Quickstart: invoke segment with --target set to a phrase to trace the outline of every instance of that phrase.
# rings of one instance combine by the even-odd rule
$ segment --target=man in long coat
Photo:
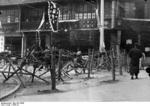
[[[140,59],[142,56],[142,52],[139,48],[138,50],[138,44],[135,44],[134,48],[132,48],[129,52],[129,57],[131,58],[130,65],[130,71],[131,79],[135,79],[134,78],[135,75],[136,79],[138,79],[139,69],[139,63]]]

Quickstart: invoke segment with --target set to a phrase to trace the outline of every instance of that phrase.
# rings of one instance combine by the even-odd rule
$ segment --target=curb
[[[1,101],[9,96],[13,94],[18,90],[19,90],[20,86],[21,88],[21,83],[16,79],[13,78],[14,81],[17,82],[18,85],[12,90],[8,92],[0,97],[0,101]]]

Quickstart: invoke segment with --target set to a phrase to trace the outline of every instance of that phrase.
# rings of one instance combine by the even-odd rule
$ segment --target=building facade
[[[20,54],[21,52],[21,37],[19,29],[19,12],[20,10],[18,6],[1,6],[0,9],[1,13],[0,17],[1,23],[0,21],[1,25],[1,36],[5,37],[4,38],[4,41],[1,42],[4,42],[5,45],[4,46],[5,49],[6,47],[12,50],[12,52],[17,53],[15,54]]]
[[[1,16],[0,14],[1,26],[1,35],[4,39],[5,49],[8,45],[12,50],[16,54],[24,54],[27,48],[31,47],[35,42],[39,40],[37,29],[41,21],[44,13],[45,16],[44,23],[39,31],[40,35],[41,44],[42,48],[51,44],[52,44],[60,48],[72,49],[75,50],[78,48],[82,49],[86,51],[88,47],[89,48],[99,49],[99,37],[100,35],[98,27],[98,22],[97,17],[96,10],[99,4],[95,2],[87,2],[87,0],[55,0],[60,10],[59,25],[58,32],[53,33],[49,27],[48,19],[46,17],[48,16],[47,7],[47,0],[39,0],[35,1],[25,0],[20,0],[13,2],[9,2],[2,0],[0,6]],[[140,44],[144,44],[141,35],[146,37],[149,33],[143,34],[149,30],[143,31],[143,30],[139,32],[140,27],[134,27],[140,24],[139,23],[131,20],[136,18],[138,19],[149,18],[149,14],[148,9],[149,1],[145,2],[144,0],[105,0],[104,13],[105,13],[104,18],[105,18],[104,22],[105,26],[105,41],[106,49],[109,50],[112,44],[118,45],[124,49],[129,48],[127,43],[130,39],[132,43],[137,42],[137,41],[142,43]],[[149,28],[145,26],[146,27],[142,29]]]

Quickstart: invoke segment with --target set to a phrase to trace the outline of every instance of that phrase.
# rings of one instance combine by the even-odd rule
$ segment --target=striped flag
[[[59,9],[57,8],[55,3],[51,1],[48,1],[48,17],[50,25],[51,28],[53,32],[57,32],[58,30],[58,25],[59,13]]]

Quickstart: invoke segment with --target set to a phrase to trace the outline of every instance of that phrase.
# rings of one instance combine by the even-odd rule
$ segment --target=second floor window
[[[21,16],[22,22],[36,22],[40,21],[43,15],[43,13],[44,9],[40,8],[31,8],[27,7],[29,8],[26,7],[22,9],[22,13]]]
[[[71,4],[70,4],[60,7],[60,14],[59,19],[62,20],[70,20],[77,19],[75,20],[86,19],[92,19],[96,18],[95,15],[95,9],[96,7],[92,5],[84,3],[76,4],[77,3],[73,3]]]
[[[11,8],[7,9],[1,9],[2,14],[1,14],[0,18],[1,17],[2,24],[3,23],[14,23],[19,22],[19,9],[15,8]]]

